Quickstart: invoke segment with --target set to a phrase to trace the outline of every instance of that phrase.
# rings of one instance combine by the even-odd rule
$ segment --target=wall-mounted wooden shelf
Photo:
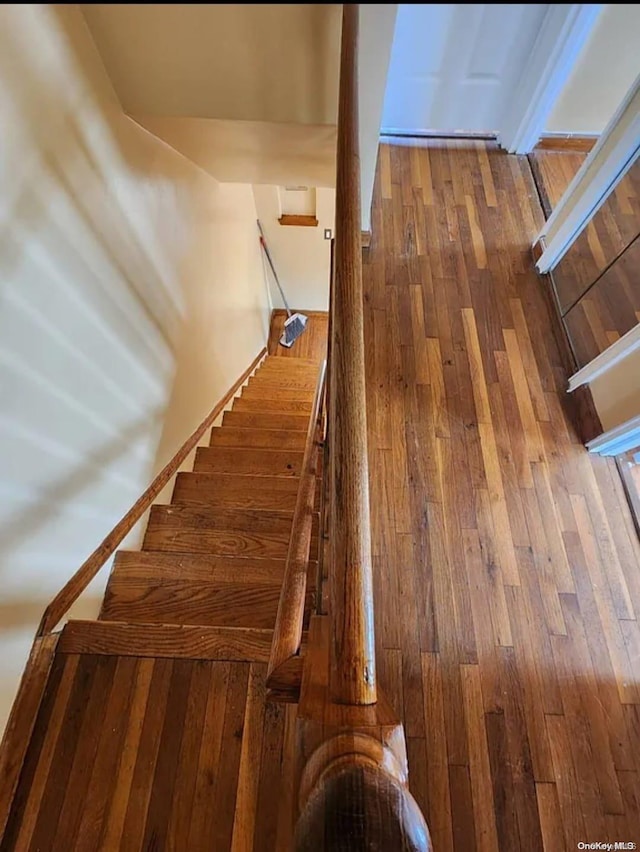
[[[281,225],[314,227],[318,226],[318,220],[315,216],[311,215],[283,214],[278,220]]]

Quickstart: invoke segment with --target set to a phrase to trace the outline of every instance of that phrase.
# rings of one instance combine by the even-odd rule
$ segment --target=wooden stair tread
[[[300,476],[304,452],[300,451],[257,448],[245,448],[241,450],[237,448],[217,447],[198,447],[194,464],[194,472],[212,472],[277,476]]]
[[[219,446],[241,448],[254,448],[304,451],[306,436],[306,432],[294,432],[287,430],[233,427],[224,425],[220,427],[216,427],[211,430],[210,441],[210,446]]]
[[[315,365],[317,366],[320,360],[318,357],[309,357],[299,356],[295,353],[291,353],[291,350],[283,351],[285,350],[279,351],[275,354],[270,352],[266,358],[261,361],[261,364],[284,363],[291,362],[292,364],[305,365]]]
[[[175,505],[165,506],[154,505],[151,510],[142,549],[175,552],[207,552],[222,555],[243,555],[283,558],[287,555],[292,519],[292,512],[264,511],[249,509],[222,509]],[[318,522],[317,515],[314,519],[314,531],[312,547],[317,548],[317,534]]]
[[[263,372],[266,370],[279,370],[283,372],[291,374],[306,373],[318,375],[321,362],[303,358],[275,358],[271,356],[263,361],[258,367],[257,372]]]
[[[273,630],[241,627],[226,627],[195,625],[72,620],[65,624],[58,643],[57,653],[193,659],[268,662]]]
[[[300,400],[263,398],[259,398],[251,396],[242,396],[235,399],[233,405],[232,411],[240,411],[282,413],[295,413],[309,416],[312,404],[311,400]]]
[[[224,413],[222,425],[227,427],[270,429],[296,431],[302,432],[306,434],[309,418],[303,414],[294,414],[266,412],[245,412],[232,410]]]
[[[278,393],[282,390],[288,390],[304,392],[313,394],[317,383],[317,377],[290,376],[285,373],[274,373],[266,372],[257,374],[249,379],[247,386],[243,390],[259,387],[272,387],[277,389]]]
[[[274,399],[292,401],[298,401],[307,402],[310,406],[313,401],[314,394],[313,390],[305,390],[284,388],[266,383],[256,383],[245,386],[242,390],[241,398],[268,399]]]
[[[177,476],[172,497],[171,504],[194,505],[212,507],[270,509],[294,512],[300,477],[239,474],[231,473],[182,472]],[[316,493],[316,506],[320,506],[320,481],[319,478]]]
[[[236,582],[220,584],[215,581],[194,583],[184,579],[154,579],[116,574],[110,579],[100,616],[102,620],[160,623],[263,628],[274,629],[281,589],[279,585],[249,583],[238,570]],[[313,604],[314,596],[312,590],[308,590],[306,608],[308,613]]]
[[[279,589],[281,585],[285,567],[285,559],[250,557],[225,557],[212,554],[190,553],[176,554],[150,550],[140,551],[132,551],[120,550],[116,555],[110,580],[117,575],[125,577],[145,578],[149,580],[179,579],[196,584],[204,582],[214,582],[219,585],[226,584],[235,584],[240,576],[249,584],[272,585]]]

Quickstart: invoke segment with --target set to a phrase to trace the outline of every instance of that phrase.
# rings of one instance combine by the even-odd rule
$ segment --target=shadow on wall
[[[0,236],[0,350],[3,464],[0,530],[2,573],[11,574],[12,593],[24,582],[30,587],[29,567],[65,554],[65,578],[121,514],[148,478],[174,371],[176,345],[184,323],[179,268],[188,230],[187,211],[182,214],[183,235],[171,233],[180,249],[174,259],[163,248],[163,237],[169,237],[169,225],[159,230],[151,203],[167,185],[167,193],[174,194],[153,155],[133,136],[141,132],[125,118],[108,92],[98,91],[82,50],[80,14],[66,7],[11,7],[3,9],[0,31],[0,73],[3,83],[3,146],[2,229]],[[0,584],[7,591],[6,575]]]
[[[85,491],[102,478],[112,465],[128,451],[132,445],[148,435],[149,423],[158,422],[162,413],[158,411],[133,423],[120,434],[117,439],[109,442],[89,455],[74,469],[65,471],[64,476],[57,480],[46,484],[37,494],[37,501],[24,511],[17,511],[5,517],[0,525],[0,538],[3,552],[9,553],[22,542],[36,534],[40,528],[44,527],[58,518],[65,506],[75,503]],[[0,586],[6,589],[11,579],[11,564],[10,559],[5,565],[0,552]],[[7,625],[3,618],[3,608],[0,604],[0,624]],[[69,577],[78,566],[69,565]]]
[[[7,200],[12,199],[2,212],[6,223],[0,247],[3,277],[6,282],[11,258],[22,260],[26,240],[40,237],[44,227],[53,229],[50,242],[55,251],[54,262],[64,259],[65,249],[75,255],[88,278],[97,278],[96,258],[106,263],[111,296],[115,300],[114,281],[130,290],[171,349],[179,326],[180,304],[174,289],[160,263],[162,240],[150,245],[151,228],[144,229],[135,205],[125,207],[127,183],[142,181],[141,190],[154,180],[162,182],[167,169],[133,138],[140,132],[122,115],[119,105],[92,86],[92,75],[73,30],[78,24],[64,7],[52,7],[47,10],[67,48],[75,49],[74,57],[83,73],[78,74],[69,55],[62,58],[66,64],[55,72],[26,56],[9,27],[0,30],[0,74],[11,97],[11,133],[4,137],[11,149],[8,160],[10,171]],[[75,221],[56,220],[53,215],[61,200]],[[173,228],[165,227],[165,237],[177,237]],[[120,171],[124,176],[119,185],[112,179]],[[62,88],[66,81],[73,89]]]
[[[223,186],[123,115],[77,6],[9,5],[0,8],[0,118],[5,131],[0,141],[4,169],[0,176],[0,304],[0,442],[2,449],[0,492],[1,563],[12,573],[12,595],[18,598],[41,579],[58,588],[146,487],[154,469],[160,468],[266,341],[268,311],[255,229],[255,208],[250,186]]]

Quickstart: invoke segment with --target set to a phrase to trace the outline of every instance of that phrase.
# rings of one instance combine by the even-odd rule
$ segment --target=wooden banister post
[[[359,8],[357,4],[343,4],[343,18],[339,104],[336,200],[335,273],[333,300],[331,355],[331,388],[329,422],[331,445],[330,459],[331,523],[330,559],[332,632],[331,647],[330,693],[340,703],[359,705],[376,703],[376,685],[367,449],[360,195],[360,168],[358,131],[357,50]]]

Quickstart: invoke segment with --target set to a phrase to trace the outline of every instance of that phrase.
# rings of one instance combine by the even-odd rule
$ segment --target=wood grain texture
[[[329,386],[330,530],[329,560],[332,630],[331,688],[335,698],[348,704],[373,704],[376,700],[376,686],[366,420],[366,409],[360,201],[360,168],[358,130],[357,58],[358,54],[358,5],[344,5],[343,10],[337,144],[335,269],[332,297],[332,332]]]
[[[243,449],[223,447],[198,447],[194,464],[194,471],[199,472],[241,474],[275,476],[300,476],[303,452],[295,450],[279,450],[248,448]]]
[[[299,482],[299,477],[223,473],[185,472],[177,475],[172,497],[171,504],[199,506],[210,508],[239,508],[290,511],[294,511]],[[317,490],[321,486],[318,481]]]
[[[291,743],[285,740],[284,710],[270,711],[265,704],[265,665],[259,663],[131,657],[78,656],[61,653],[56,658],[5,833],[0,843],[1,850],[72,849],[201,849],[264,850],[276,848],[275,843],[265,845],[265,838],[272,838],[278,817],[277,801],[290,789]]]
[[[209,445],[215,447],[256,448],[300,451],[304,449],[304,433],[292,432],[288,430],[249,428],[240,428],[227,425],[212,429]]]
[[[278,220],[279,224],[285,226],[294,226],[317,227],[318,223],[318,219],[314,215],[292,214],[282,214]]]
[[[270,414],[263,412],[244,412],[231,410],[224,413],[223,420],[223,425],[234,426],[244,428],[253,428],[286,430],[306,432],[308,418],[304,415],[278,413]]]
[[[267,352],[263,348],[252,363],[233,385],[160,472],[148,488],[96,549],[85,561],[71,579],[48,606],[44,614],[38,630],[38,636],[52,631],[72,604],[79,596],[137,522],[144,514],[197,444],[208,428],[212,425],[228,403],[254,370]]]
[[[50,672],[58,639],[57,634],[35,639],[0,746],[0,838],[3,833],[8,819],[13,798],[27,751]]]
[[[380,685],[398,710],[408,737],[409,785],[426,816],[436,850],[565,850],[592,836],[614,843],[624,825],[630,838],[637,829],[637,804],[623,792],[638,771],[638,678],[636,650],[640,548],[614,462],[586,454],[565,384],[573,368],[528,248],[544,220],[526,159],[505,154],[492,142],[434,141],[380,147],[372,213],[372,240],[363,265],[368,434],[376,629]],[[473,199],[474,229],[471,225],[466,195]],[[483,240],[474,250],[477,229]]]
[[[194,582],[194,578],[184,579],[155,578],[124,576],[120,571],[110,579],[109,586],[100,614],[102,620],[226,626],[244,626],[262,628],[274,628],[282,580],[277,585],[273,583],[262,584],[250,582],[242,573],[242,568],[237,566],[235,582],[220,583],[218,579]],[[302,623],[313,604],[313,591],[305,589],[305,594],[302,600]]]
[[[100,621],[69,621],[62,632],[58,649],[60,653],[79,654],[121,655],[162,658],[184,657],[192,659],[231,660],[267,662],[272,638],[272,630],[243,627],[226,627],[180,624],[152,624]]]
[[[152,509],[142,547],[143,550],[161,550],[179,553],[206,553],[231,556],[254,556],[268,558],[286,558],[290,538],[293,513],[274,511],[246,509],[207,509],[189,506],[167,506],[155,505]],[[317,517],[314,531],[317,539]]]

